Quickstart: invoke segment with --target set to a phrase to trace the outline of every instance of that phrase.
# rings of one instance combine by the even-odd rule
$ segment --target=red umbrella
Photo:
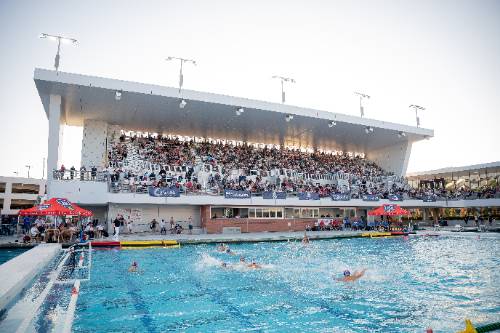
[[[400,207],[399,205],[395,204],[385,204],[375,209],[368,212],[368,215],[373,216],[395,216],[408,215],[411,213],[410,212]]]
[[[31,216],[35,215],[36,216],[66,216],[77,215],[87,217],[93,215],[91,211],[82,208],[70,202],[66,199],[62,198],[52,198],[37,206],[28,209],[20,210],[19,215],[24,216],[26,215]]]

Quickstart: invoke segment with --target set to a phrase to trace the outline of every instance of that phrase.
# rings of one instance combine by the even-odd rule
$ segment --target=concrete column
[[[104,168],[106,166],[107,154],[106,144],[108,133],[108,124],[102,121],[90,120],[85,120],[84,124],[82,142],[81,161],[81,165],[85,166],[88,171],[94,166],[100,169]]]
[[[366,155],[368,159],[376,163],[385,170],[393,172],[396,176],[405,176],[411,151],[412,143],[408,141],[403,141],[399,143],[388,147],[377,150],[372,150],[367,152]]]
[[[12,182],[6,182],[5,193],[4,200],[2,210],[3,208],[3,212],[7,213],[8,211],[10,214],[10,209],[12,197]]]
[[[61,95],[50,95],[49,100],[49,126],[48,147],[47,170],[47,191],[50,198],[51,192],[51,183],[53,179],[53,170],[58,168],[62,147],[62,141],[63,133],[61,123],[62,122],[61,115]]]

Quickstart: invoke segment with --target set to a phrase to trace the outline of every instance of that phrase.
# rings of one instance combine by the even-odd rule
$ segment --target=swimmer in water
[[[309,239],[306,233],[306,230],[304,233],[304,236],[302,240],[302,244],[309,244]]]
[[[249,268],[256,269],[258,269],[263,268],[261,266],[254,261],[252,261],[252,263],[246,266]]]
[[[228,246],[225,252],[226,253],[230,255],[234,255],[232,256],[236,255]]]
[[[221,265],[221,267],[225,269],[229,269],[230,267],[226,262],[222,262]]]
[[[138,266],[137,262],[135,261],[134,260],[128,269],[128,272],[137,272]]]
[[[217,246],[217,251],[220,252],[224,252],[226,251],[226,247],[224,243],[222,243]]]
[[[245,258],[242,256],[240,256],[240,262],[244,263],[245,262]]]
[[[363,276],[366,270],[367,269],[363,269],[360,271],[355,271],[355,272],[351,274],[352,273],[348,270],[345,270],[343,273],[344,277],[342,278],[337,279],[337,281],[346,282],[353,282],[357,280]]]

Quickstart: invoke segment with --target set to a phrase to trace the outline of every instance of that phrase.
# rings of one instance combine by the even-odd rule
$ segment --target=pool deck
[[[129,234],[120,234],[119,240],[123,241],[171,240],[176,240],[181,244],[221,243],[219,242],[231,243],[254,242],[289,241],[301,240],[305,233],[302,231],[299,232],[263,232],[255,233],[227,234],[172,234],[162,235],[157,232],[153,233],[149,232]],[[360,237],[362,233],[367,231],[311,231],[306,233],[310,240],[355,238]],[[0,238],[0,248],[32,248],[38,244],[21,244],[19,236],[4,236]],[[475,234],[477,232],[453,232],[453,227],[445,227],[438,231],[431,228],[417,231],[417,235],[428,234],[454,235]],[[107,238],[94,239],[93,241],[112,241],[115,239],[111,236]],[[68,243],[61,246],[67,247],[73,244]]]
[[[2,278],[2,282],[0,285],[0,312],[7,308],[14,301],[16,297],[51,260],[58,254],[61,249],[61,244],[42,244],[8,261],[0,266],[0,275]]]
[[[253,242],[291,241],[302,240],[304,236],[304,232],[262,232],[258,233],[224,234],[200,234],[196,235],[182,234],[178,235],[174,234],[161,235],[157,233],[132,234],[130,235],[127,234],[119,236],[121,241],[128,241],[135,240],[139,241],[152,240],[176,240],[181,244],[219,243],[221,242],[230,243]],[[362,231],[312,231],[307,233],[309,240],[346,238],[352,238],[361,237]]]

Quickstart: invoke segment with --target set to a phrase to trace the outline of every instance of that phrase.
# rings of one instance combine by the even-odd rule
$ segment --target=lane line
[[[69,333],[71,332],[75,314],[76,306],[79,294],[80,286],[80,280],[76,280],[73,287],[70,302],[67,309],[66,314],[64,325],[62,331],[62,333]]]

